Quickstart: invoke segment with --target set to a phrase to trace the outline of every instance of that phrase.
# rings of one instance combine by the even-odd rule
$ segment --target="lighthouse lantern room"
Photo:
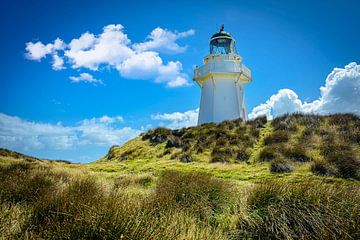
[[[242,57],[236,53],[235,39],[228,33],[224,31],[224,25],[222,25],[220,31],[212,36],[210,40],[210,54],[204,58],[202,66],[194,68],[194,79],[201,88],[201,96],[198,125],[210,122],[221,122],[225,120],[231,120],[240,118],[247,121],[247,116],[245,102],[244,85],[252,81],[251,71],[242,62]]]

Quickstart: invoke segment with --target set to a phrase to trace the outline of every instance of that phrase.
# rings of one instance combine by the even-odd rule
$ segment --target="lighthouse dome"
[[[216,33],[211,37],[210,42],[210,54],[236,54],[235,39],[228,33],[224,31],[224,25],[222,25],[219,32]]]

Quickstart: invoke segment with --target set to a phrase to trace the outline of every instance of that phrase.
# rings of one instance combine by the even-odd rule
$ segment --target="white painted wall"
[[[239,118],[244,118],[243,113],[243,105],[244,101],[243,98],[244,94],[243,87],[239,84],[234,79],[230,77],[226,78],[225,77],[221,78],[214,77],[214,80],[210,79],[203,83],[202,87],[200,107],[199,115],[198,124],[201,124],[211,122],[221,122],[225,120],[231,120]]]
[[[204,58],[204,65],[196,69],[194,79],[201,87],[201,95],[199,116],[197,125],[210,122],[221,122],[225,120],[231,120],[239,118],[246,120],[247,116],[245,103],[244,84],[251,81],[251,71],[241,63],[241,57],[236,55],[210,55]],[[246,72],[242,70],[246,68]]]

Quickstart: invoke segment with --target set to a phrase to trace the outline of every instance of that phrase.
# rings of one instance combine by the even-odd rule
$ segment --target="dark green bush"
[[[350,145],[340,144],[334,144],[326,143],[321,146],[321,152],[325,159],[330,163],[334,164],[338,171],[339,177],[346,178],[351,178],[360,179],[360,160],[356,156],[353,151]]]
[[[157,144],[162,143],[168,140],[168,138],[172,135],[172,131],[170,129],[164,128],[159,127],[159,128],[154,129],[147,132],[142,136],[142,140],[148,140],[152,143]]]
[[[326,161],[322,160],[317,160],[313,162],[311,166],[311,171],[316,174],[318,175],[325,176],[339,176],[338,170],[337,170],[336,166],[333,165],[335,164],[332,164]]]
[[[334,114],[329,116],[329,124],[332,125],[338,125],[342,126],[347,125],[350,123],[360,124],[360,119],[357,115],[349,113],[345,114]]]
[[[294,118],[294,115],[286,114],[285,115],[279,116],[272,120],[271,124],[274,128],[276,132],[277,131],[280,130],[293,132],[297,130],[297,124],[298,124],[295,116]]]
[[[311,160],[309,156],[307,155],[305,147],[304,147],[300,145],[296,145],[296,146],[285,148],[283,150],[283,155],[287,158],[294,161],[302,162],[306,162]]]
[[[212,150],[211,157],[211,161],[212,163],[219,162],[225,163],[226,162],[230,162],[230,159],[233,157],[234,153],[233,149],[230,147],[222,147],[220,148],[216,147]]]
[[[180,138],[175,136],[169,136],[167,142],[165,146],[165,148],[169,148],[173,147],[178,148],[182,147],[182,142]]]
[[[288,132],[284,131],[276,131],[271,134],[272,135],[267,136],[264,140],[264,144],[267,145],[282,143],[284,143],[288,141],[289,140],[289,136]]]
[[[294,170],[294,166],[289,162],[283,159],[277,159],[273,161],[272,160],[270,167],[270,172],[273,173],[288,173],[293,171]]]
[[[192,154],[186,153],[184,155],[183,153],[180,157],[180,161],[184,163],[188,163],[193,161],[193,159],[191,155]]]
[[[245,149],[241,149],[237,151],[236,160],[238,160],[244,162],[248,161],[250,157],[250,156]]]
[[[249,124],[255,127],[256,128],[260,128],[264,127],[264,126],[267,122],[267,118],[264,114],[264,116],[260,116],[247,122]]]
[[[259,155],[259,160],[262,161],[270,161],[276,158],[277,156],[277,154],[274,148],[268,147],[264,147],[261,151]]]

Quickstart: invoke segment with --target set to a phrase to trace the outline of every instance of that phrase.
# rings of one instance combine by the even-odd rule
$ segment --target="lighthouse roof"
[[[224,31],[224,25],[222,25],[219,32],[216,33],[212,35],[211,40],[215,38],[219,38],[223,37],[225,38],[229,38],[233,39],[233,37],[228,33]]]
[[[233,38],[230,34],[224,31],[219,31],[221,32],[216,33],[213,35],[212,35],[211,39],[221,37]]]

